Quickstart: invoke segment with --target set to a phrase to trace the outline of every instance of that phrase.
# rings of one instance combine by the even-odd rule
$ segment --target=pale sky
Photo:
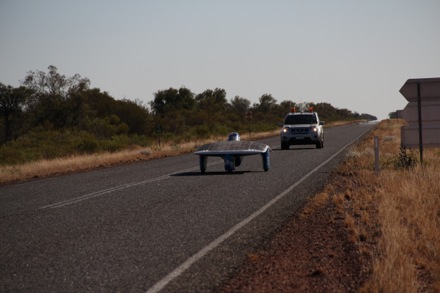
[[[408,78],[440,77],[440,0],[289,0],[147,0],[141,1],[75,0],[0,0],[0,82],[17,87],[28,71],[37,70],[46,72],[49,65],[57,66],[59,74],[71,76],[77,73],[91,80],[91,86],[107,92],[116,99],[140,100],[147,104],[158,90],[185,87],[197,94],[209,89],[222,88],[226,90],[228,101],[237,95],[256,103],[262,94],[271,94],[279,103],[286,99],[296,102],[327,102],[338,108],[346,108],[354,112],[372,114],[381,119],[387,118],[389,112],[404,108],[407,102],[398,91]]]

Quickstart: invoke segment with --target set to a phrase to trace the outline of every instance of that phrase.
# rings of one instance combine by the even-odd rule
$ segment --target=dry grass
[[[22,181],[34,178],[39,178],[82,171],[97,168],[141,160],[148,157],[138,149],[133,149],[115,153],[106,153],[94,155],[89,155],[75,156],[50,160],[42,160],[19,165],[0,167],[0,183],[3,183],[15,181]]]
[[[306,217],[312,214],[319,207],[323,206],[328,201],[329,197],[328,193],[324,191],[314,196],[303,209],[300,216],[302,217]]]
[[[335,192],[332,196],[337,208],[343,206],[349,237],[358,246],[363,256],[371,256],[372,275],[361,290],[368,292],[440,292],[440,153],[438,149],[425,149],[424,156],[425,163],[423,168],[419,163],[413,167],[406,168],[399,164],[400,140],[400,128],[403,122],[387,121],[382,122],[364,142],[351,150],[347,159],[338,171],[338,181],[333,188]],[[380,137],[380,160],[381,170],[379,176],[374,173],[374,164],[373,139],[374,135]],[[418,157],[418,150],[411,150],[407,155],[415,162]]]
[[[379,244],[385,258],[378,258],[374,265],[374,273],[379,274],[386,274],[390,280],[379,278],[371,284],[373,288],[381,288],[387,291],[396,288],[401,292],[416,292],[426,286],[419,281],[432,282],[432,290],[440,291],[440,164],[439,155],[435,156],[435,151],[427,153],[426,159],[430,164],[424,168],[418,166],[413,170],[396,172],[386,170],[379,180],[381,187],[381,203],[378,209],[383,237]]]

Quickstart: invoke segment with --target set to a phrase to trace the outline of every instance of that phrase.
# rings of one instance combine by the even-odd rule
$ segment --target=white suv
[[[296,113],[290,113],[286,115],[284,123],[280,133],[281,145],[281,149],[289,149],[289,145],[297,145],[314,144],[319,149],[323,148],[324,144],[324,121],[320,121],[317,112],[298,112]]]

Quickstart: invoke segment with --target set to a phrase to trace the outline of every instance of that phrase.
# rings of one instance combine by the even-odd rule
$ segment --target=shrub
[[[395,167],[398,169],[409,169],[415,167],[418,161],[415,154],[410,150],[404,148],[400,148],[400,151],[398,155],[399,156],[397,162],[396,160]]]
[[[98,142],[94,137],[90,136],[91,137],[85,137],[82,141],[77,147],[77,149],[79,152],[80,153],[87,153],[89,154],[97,151],[98,149]]]

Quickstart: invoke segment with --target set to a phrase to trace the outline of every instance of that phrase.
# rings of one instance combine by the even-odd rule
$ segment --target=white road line
[[[41,207],[40,209],[53,208],[57,208],[64,207],[64,206],[76,203],[86,200],[90,199],[107,194],[117,191],[140,185],[154,182],[170,178],[170,174],[163,176],[143,181],[126,184],[102,190],[84,195],[74,198],[59,202]]]
[[[147,293],[154,293],[158,292],[167,286],[172,281],[193,265],[196,262],[202,258],[243,227],[254,219],[260,215],[290,192],[296,187],[318,170],[338,155],[349,146],[370,130],[370,128],[342,148],[328,159],[307,174],[298,181],[274,198],[265,205],[245,219],[241,222],[237,224],[225,233],[203,248],[198,252],[189,258],[179,266],[159,281],[148,290]]]
[[[143,181],[130,183],[121,185],[106,189],[87,194],[77,197],[63,201],[47,205],[39,208],[41,209],[56,208],[60,208],[69,205],[73,204],[111,193],[117,191],[129,188],[140,185],[146,184],[163,180],[171,178],[173,175],[190,171],[198,170],[198,166],[174,172],[169,174],[154,178]],[[218,164],[223,162],[223,160],[218,160],[207,164],[210,166]]]

